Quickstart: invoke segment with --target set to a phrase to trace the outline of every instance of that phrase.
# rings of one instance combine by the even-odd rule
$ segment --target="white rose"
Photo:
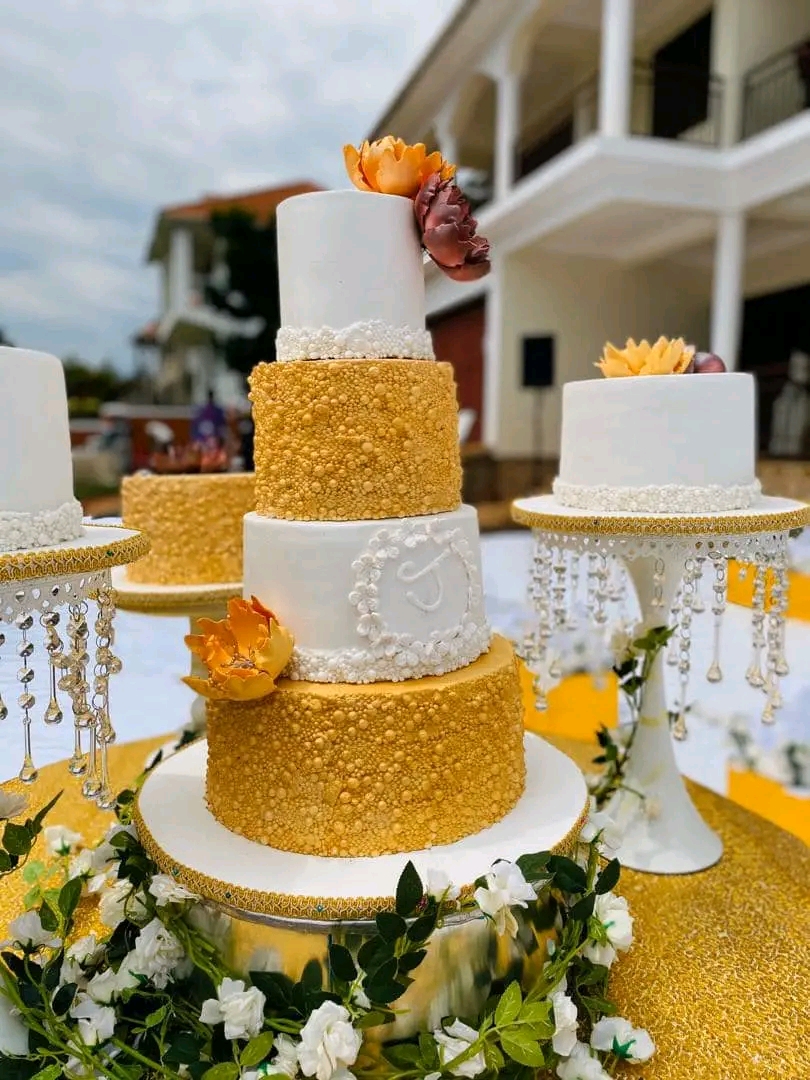
[[[598,846],[601,853],[611,857],[620,846],[623,838],[623,831],[617,822],[605,811],[597,811],[595,799],[591,795],[590,800],[590,809],[588,818],[580,833],[580,840],[587,845],[598,839]]]
[[[285,1076],[291,1079],[298,1075],[298,1060],[299,1044],[287,1035],[281,1034],[275,1037],[274,1042],[275,1056],[262,1066],[264,1076]]]
[[[8,820],[19,816],[28,808],[28,800],[25,795],[7,791],[0,787],[0,820]]]
[[[93,976],[87,984],[86,990],[87,996],[97,1003],[104,1004],[110,1004],[115,997],[119,996],[120,990],[120,985],[117,973],[113,969],[110,968]]]
[[[633,942],[633,919],[628,910],[626,899],[609,892],[596,898],[594,917],[601,924],[608,942],[590,941],[584,951],[584,955],[594,964],[610,967],[615,960],[618,951],[626,951]]]
[[[152,878],[147,891],[155,898],[157,908],[163,907],[171,903],[182,903],[192,900],[197,901],[199,897],[185,888],[168,875],[161,874]]]
[[[26,1056],[29,1051],[29,1033],[18,1012],[4,993],[0,989],[0,1054],[11,1056]]]
[[[439,1050],[439,1059],[443,1068],[465,1051],[477,1040],[479,1032],[458,1020],[443,1029],[436,1029],[433,1034]],[[454,1067],[451,1071],[452,1075],[471,1079],[479,1075],[487,1069],[482,1048],[478,1053]]]
[[[83,839],[81,835],[63,826],[49,826],[44,829],[44,835],[46,846],[50,854],[61,857],[70,855],[74,849]]]
[[[232,925],[230,917],[218,910],[203,903],[199,903],[190,908],[186,916],[189,923],[196,930],[210,943],[216,946],[219,952],[224,951],[225,944],[231,932]],[[249,970],[265,970],[267,969],[255,967],[251,961]],[[272,970],[280,970],[279,967]]]
[[[177,976],[184,967],[186,959],[184,950],[178,939],[167,929],[159,919],[155,918],[141,930],[133,948],[121,966],[132,976],[141,975],[152,981],[157,989],[165,989],[171,979]]]
[[[425,876],[426,880],[426,893],[437,902],[455,902],[459,896],[459,888],[453,885],[449,877],[444,871],[435,869],[428,869]]]
[[[493,866],[491,870],[486,876],[486,886],[477,888],[473,896],[480,910],[494,921],[498,935],[508,932],[511,937],[515,937],[518,929],[517,921],[511,910],[512,906],[527,907],[528,902],[536,900],[535,889],[527,882],[518,866],[505,860],[499,860]]]
[[[591,1045],[594,1049],[612,1052],[624,1060],[635,1062],[645,1062],[655,1053],[655,1044],[646,1030],[634,1028],[630,1022],[620,1017],[604,1017],[594,1025],[591,1035]]]
[[[609,1074],[605,1072],[598,1058],[592,1055],[588,1046],[578,1041],[569,1056],[557,1064],[556,1071],[560,1080],[611,1080]]]
[[[562,991],[558,991],[551,994],[555,1027],[555,1031],[551,1041],[554,1052],[564,1057],[571,1054],[577,1042],[578,1016],[576,1006],[570,997]]]
[[[69,879],[79,878],[79,877],[87,879],[95,874],[94,853],[92,849],[88,848],[83,848],[71,861],[68,868],[68,875]]]
[[[85,995],[80,995],[70,1010],[70,1015],[78,1021],[79,1034],[85,1046],[95,1046],[112,1038],[114,1031],[116,1020],[115,1010],[111,1007],[99,1004]]]
[[[305,1076],[315,1076],[319,1080],[331,1080],[351,1076],[347,1069],[356,1061],[362,1042],[362,1035],[351,1026],[349,1012],[342,1006],[327,1000],[312,1013],[301,1031],[301,1041],[298,1051],[298,1058],[301,1069]]]
[[[130,882],[125,879],[118,879],[108,886],[102,889],[99,902],[99,915],[103,925],[115,929],[125,918],[135,922],[143,920],[147,914],[147,909],[143,898],[140,893],[136,892]]]
[[[13,920],[8,927],[12,942],[24,947],[39,948],[44,947],[57,948],[61,943],[61,939],[50,931],[44,929],[38,912],[31,910]]]
[[[609,642],[609,649],[617,666],[627,659],[634,641],[640,636],[640,626],[619,622],[612,631]]]
[[[200,1018],[203,1023],[210,1025],[224,1023],[224,1032],[226,1039],[231,1040],[256,1037],[263,1028],[265,997],[255,986],[246,990],[244,981],[225,978],[217,990],[217,999],[209,999],[203,1003]]]
[[[105,947],[99,944],[94,934],[90,934],[77,940],[66,950],[60,972],[60,985],[72,983],[81,987],[85,986],[86,981],[84,969],[93,965],[101,959]]]

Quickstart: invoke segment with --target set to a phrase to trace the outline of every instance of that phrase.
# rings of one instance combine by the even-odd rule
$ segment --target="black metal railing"
[[[810,107],[810,37],[765,60],[749,71],[744,80],[742,138],[749,138],[794,116]]]
[[[639,64],[634,67],[631,102],[630,135],[682,141],[715,147],[720,141],[724,86],[721,78],[695,68]],[[523,136],[516,149],[515,176],[519,179],[535,171],[579,141],[598,130],[599,79],[596,74],[582,84],[552,111],[545,120]]]

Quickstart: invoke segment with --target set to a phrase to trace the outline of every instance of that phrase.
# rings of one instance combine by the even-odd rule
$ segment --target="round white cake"
[[[562,434],[559,474],[553,485],[554,496],[563,506],[599,512],[675,513],[713,513],[746,508],[759,497],[761,489],[755,475],[755,383],[752,375],[744,373],[686,374],[597,379],[567,383],[563,388]]]
[[[281,319],[276,345],[278,360],[380,358],[434,358],[431,337],[425,326],[425,299],[423,259],[410,198],[351,190],[309,193],[282,201],[277,212],[277,224]]]
[[[0,475],[0,552],[48,546],[80,537],[82,530],[82,507],[73,495],[73,478],[66,389],[63,367],[58,359],[46,353],[0,346],[0,398],[3,404],[3,419],[0,425],[0,459],[14,464]]]

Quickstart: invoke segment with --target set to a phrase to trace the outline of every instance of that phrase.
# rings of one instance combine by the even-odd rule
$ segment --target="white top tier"
[[[348,190],[309,193],[285,200],[277,210],[278,254],[282,328],[277,338],[277,355],[279,360],[349,358],[432,357],[430,338],[425,328],[425,299],[423,259],[411,200],[402,197]]]

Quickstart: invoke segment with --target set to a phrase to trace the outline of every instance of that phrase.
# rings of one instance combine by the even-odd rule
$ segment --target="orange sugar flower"
[[[455,166],[445,161],[439,151],[428,153],[424,143],[409,145],[400,139],[389,135],[373,142],[364,141],[358,149],[351,145],[344,146],[344,158],[348,175],[356,187],[364,191],[415,198],[424,182],[433,174],[439,174],[442,180],[451,179],[455,174]]]
[[[624,349],[619,349],[609,343],[605,347],[604,353],[597,365],[606,377],[622,377],[640,375],[680,374],[692,370],[695,353],[694,347],[686,345],[682,338],[671,340],[661,337],[652,346],[645,339],[638,343],[629,338]]]

